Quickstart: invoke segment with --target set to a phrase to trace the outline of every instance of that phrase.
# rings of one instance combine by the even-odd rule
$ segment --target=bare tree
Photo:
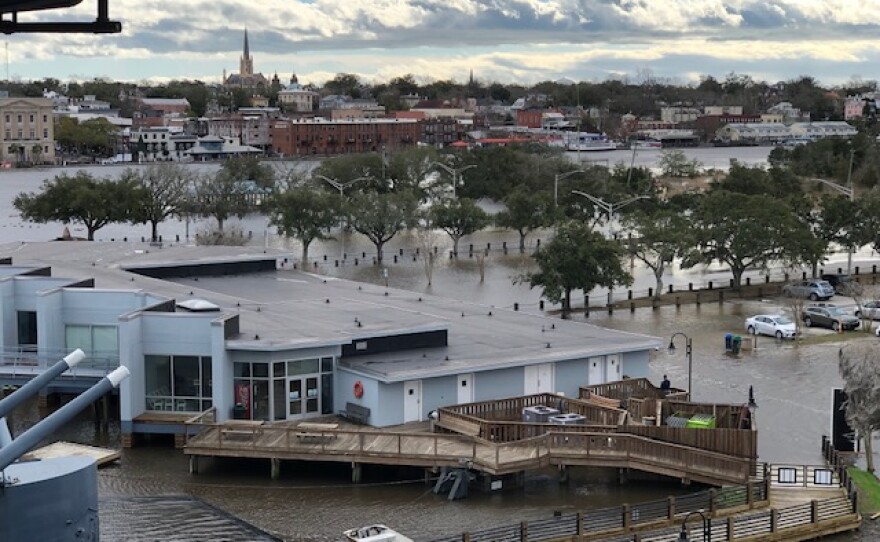
[[[861,329],[866,332],[870,332],[870,319],[865,319],[864,303],[866,298],[866,288],[860,283],[854,280],[846,282],[837,285],[838,293],[852,298],[856,306],[854,314],[862,320],[861,325]]]
[[[434,252],[434,248],[437,244],[440,237],[439,233],[433,228],[431,222],[426,219],[416,228],[416,235],[417,245],[422,258],[422,263],[428,286],[432,285],[433,272],[436,261],[436,256]]]
[[[876,346],[871,342],[858,342],[843,346],[839,353],[839,369],[847,396],[844,406],[847,422],[857,431],[864,442],[868,472],[874,473],[872,438],[873,432],[880,427],[880,374],[876,362]]]
[[[803,327],[802,320],[803,311],[806,304],[806,300],[803,296],[797,295],[797,290],[793,288],[789,289],[783,289],[782,298],[785,309],[789,311],[791,318],[795,324],[795,343],[800,341]],[[789,285],[794,285],[794,282],[790,282]]]

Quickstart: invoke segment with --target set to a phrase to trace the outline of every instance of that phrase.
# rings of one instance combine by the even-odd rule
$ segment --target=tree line
[[[572,292],[628,285],[633,280],[623,261],[638,258],[656,277],[656,296],[663,290],[662,276],[674,260],[685,268],[718,262],[730,268],[735,288],[741,285],[744,272],[779,264],[812,268],[814,272],[836,246],[851,250],[871,244],[880,249],[880,190],[858,185],[855,199],[829,190],[791,165],[778,164],[766,169],[735,164],[704,191],[686,191],[664,198],[651,172],[643,168],[580,166],[547,148],[528,146],[478,149],[446,156],[431,148],[411,148],[389,157],[376,153],[334,157],[310,171],[296,164],[286,167],[262,163],[253,158],[229,159],[216,174],[196,175],[178,164],[157,164],[137,170],[127,170],[115,179],[98,179],[85,172],[61,175],[45,182],[40,192],[19,194],[14,203],[25,220],[83,223],[91,240],[98,229],[111,222],[150,223],[152,239],[158,239],[160,223],[173,216],[213,217],[221,234],[226,220],[255,212],[264,213],[279,233],[302,242],[304,262],[313,241],[331,238],[340,227],[349,227],[371,240],[381,264],[385,245],[404,229],[446,232],[457,256],[460,239],[491,225],[519,233],[521,251],[525,251],[527,237],[535,230],[553,228],[553,239],[534,256],[538,270],[519,279],[543,290],[544,297],[569,309]],[[491,217],[477,202],[482,199],[503,203],[503,210]],[[614,240],[599,232],[599,226],[616,227],[631,235]]]

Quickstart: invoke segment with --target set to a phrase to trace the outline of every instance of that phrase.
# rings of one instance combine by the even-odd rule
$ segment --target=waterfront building
[[[248,254],[246,249],[237,249],[238,257],[228,257],[229,247],[166,248],[159,254],[137,254],[110,243],[83,252],[76,243],[29,244],[17,257],[40,262],[32,265],[0,265],[0,349],[6,354],[0,367],[0,381],[5,383],[40,370],[68,350],[81,347],[89,357],[71,376],[52,385],[56,391],[99,377],[120,363],[130,368],[131,376],[120,388],[120,411],[123,435],[157,432],[182,434],[182,421],[213,407],[219,422],[236,417],[264,421],[299,420],[334,414],[355,404],[367,413],[365,422],[378,427],[428,419],[431,412],[443,406],[547,392],[577,398],[579,386],[647,376],[650,351],[662,345],[656,338],[501,308],[480,305],[291,271],[277,277],[276,268],[289,268],[290,257],[283,254]],[[195,288],[199,283],[169,277],[236,274],[229,278],[211,278],[210,289]]]
[[[3,160],[8,162],[55,163],[55,146],[53,104],[52,99],[40,98],[0,98],[0,148]]]

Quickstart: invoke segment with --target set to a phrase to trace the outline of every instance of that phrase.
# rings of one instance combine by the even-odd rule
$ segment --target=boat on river
[[[616,143],[608,138],[605,134],[584,132],[570,132],[565,135],[565,142],[566,150],[571,151],[589,152],[604,151],[612,151],[617,149]]]
[[[387,526],[380,524],[375,524],[348,530],[343,533],[347,541],[352,542],[413,542],[413,540],[400,534]]]

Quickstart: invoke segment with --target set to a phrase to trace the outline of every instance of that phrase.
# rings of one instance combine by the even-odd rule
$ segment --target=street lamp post
[[[711,542],[712,536],[711,518],[706,516],[702,511],[697,510],[689,513],[684,519],[681,526],[681,530],[678,538],[678,542],[690,542],[690,540],[687,525],[688,520],[694,515],[699,515],[701,518],[702,528],[703,530],[701,542]]]
[[[432,165],[436,165],[443,169],[452,176],[453,182],[453,199],[456,199],[456,194],[457,182],[463,172],[469,169],[477,167],[477,166],[473,164],[461,167],[462,168],[453,168],[447,165],[440,162],[433,162]]]
[[[650,199],[650,196],[644,195],[636,196],[620,202],[614,203],[607,202],[603,199],[581,191],[573,190],[572,193],[582,196],[588,199],[608,215],[611,226],[612,239],[613,237],[613,223],[614,215],[622,208],[639,200],[646,199]]]
[[[688,398],[692,401],[692,363],[693,359],[692,352],[692,340],[689,336],[682,332],[676,332],[671,336],[668,348],[669,354],[674,354],[676,350],[674,342],[676,337],[679,336],[684,337],[686,344],[686,349],[685,351],[688,364]]]
[[[575,174],[582,173],[586,173],[586,171],[581,169],[574,170],[559,174],[555,174],[554,179],[554,208],[558,207],[558,185],[560,181],[565,179]]]
[[[318,174],[314,177],[326,182],[338,190],[340,194],[340,199],[343,204],[345,200],[344,191],[356,182],[369,179],[369,176],[364,176],[358,177],[349,181],[343,182],[337,179],[333,179],[323,175]],[[345,241],[343,228],[341,226],[340,233],[340,238],[341,254],[340,259],[344,260],[345,254]]]
[[[854,189],[852,183],[852,172],[853,166],[854,150],[850,150],[850,161],[847,180],[847,186],[844,186],[835,182],[819,178],[812,178],[812,180],[823,184],[833,189],[849,198],[850,201],[854,201]],[[847,273],[851,273],[852,259],[853,252],[852,247],[848,247],[847,256]]]

